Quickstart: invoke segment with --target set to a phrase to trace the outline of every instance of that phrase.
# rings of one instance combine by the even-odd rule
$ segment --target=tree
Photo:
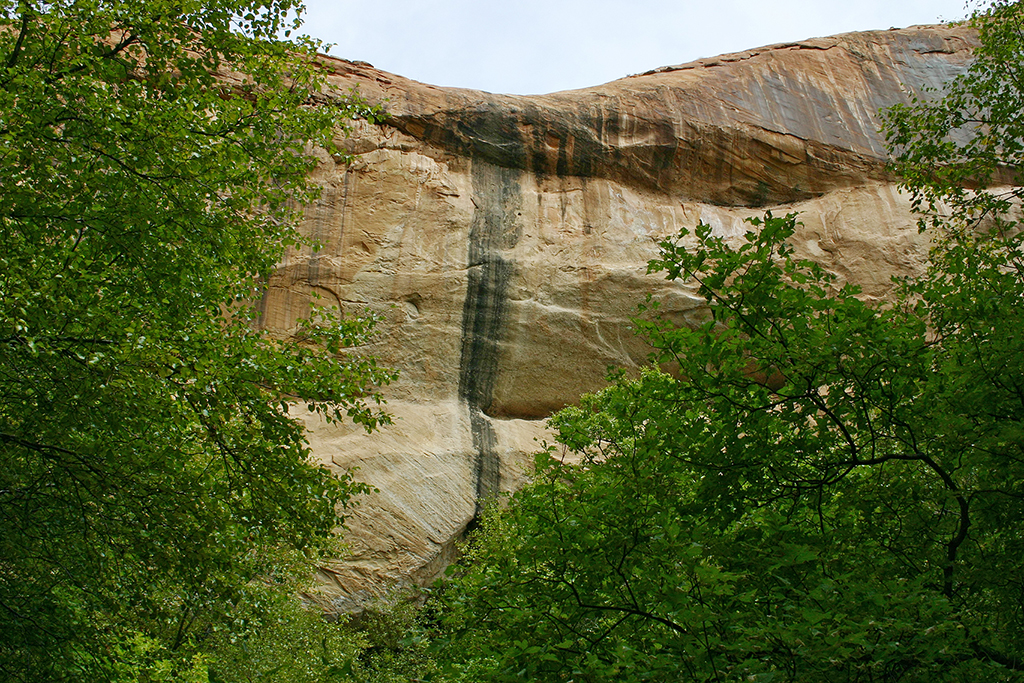
[[[321,97],[314,42],[277,40],[299,24],[287,18],[302,8],[294,0],[121,1],[117,0],[4,1],[0,41],[0,375],[0,673],[9,681],[134,679],[155,666],[201,670],[201,639],[231,623],[225,616],[287,567],[330,546],[341,511],[364,486],[311,463],[302,425],[288,415],[288,403],[300,402],[329,419],[350,419],[370,429],[383,419],[374,390],[392,377],[369,357],[344,351],[366,339],[372,322],[314,309],[293,338],[276,338],[260,328],[260,284],[287,248],[297,243],[295,207],[313,199],[311,144],[329,147],[337,126],[353,116],[376,116],[356,99],[340,104]]]
[[[907,188],[914,193],[915,205],[922,215],[922,229],[930,224],[948,236],[950,229],[967,228],[983,222],[1014,221],[1017,214],[1013,203],[1024,195],[1020,175],[1024,162],[1024,42],[1024,12],[1017,1],[998,0],[987,11],[976,13],[971,23],[978,29],[981,43],[975,50],[976,58],[967,75],[948,83],[941,99],[920,100],[915,98],[910,105],[898,105],[885,112],[885,132],[895,157],[894,168]]]
[[[755,218],[741,243],[716,238],[706,224],[664,243],[650,270],[696,284],[707,305],[708,318],[693,328],[654,317],[636,323],[655,348],[655,364],[636,377],[615,374],[612,385],[551,419],[561,446],[539,456],[536,479],[502,511],[492,510],[462,572],[443,593],[454,669],[468,680],[1024,681],[1024,340],[1021,336],[1024,275],[1015,187],[983,192],[993,182],[1018,182],[1019,165],[1024,6],[999,2],[977,19],[983,43],[974,66],[937,101],[916,103],[890,111],[887,130],[903,175],[936,239],[927,273],[898,285],[894,304],[872,308],[812,262],[798,259],[788,244],[797,216]]]

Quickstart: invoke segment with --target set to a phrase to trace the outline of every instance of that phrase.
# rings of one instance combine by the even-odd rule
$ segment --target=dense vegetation
[[[900,175],[934,241],[927,272],[896,284],[891,304],[872,307],[816,264],[799,258],[788,244],[798,217],[765,215],[740,242],[719,239],[706,224],[664,243],[650,270],[695,285],[707,304],[707,318],[695,327],[679,326],[658,317],[655,306],[636,324],[656,350],[652,365],[637,376],[615,375],[611,386],[552,418],[559,444],[538,457],[535,482],[489,516],[460,574],[441,594],[442,645],[452,674],[467,681],[1024,681],[1024,270],[1017,187],[1024,146],[1024,6],[999,1],[976,19],[983,45],[972,68],[937,100],[915,102],[886,112],[886,130]]]
[[[307,680],[345,658],[319,622],[297,608],[293,595],[317,553],[334,550],[338,514],[364,486],[311,463],[302,426],[288,415],[287,402],[301,401],[327,418],[350,418],[370,429],[382,418],[372,393],[391,376],[365,357],[342,353],[369,333],[369,322],[314,310],[295,341],[273,340],[259,328],[257,306],[261,280],[296,239],[294,207],[315,197],[308,145],[330,146],[337,125],[356,115],[374,115],[356,100],[340,105],[320,101],[314,43],[279,41],[299,3],[288,0],[7,0],[0,15],[0,510],[0,679],[17,681],[242,680],[276,669],[271,680]],[[296,657],[299,630],[317,647]]]
[[[296,236],[294,207],[311,200],[309,145],[327,146],[345,118],[376,115],[354,100],[340,107],[320,100],[313,42],[278,40],[295,26],[293,0],[116,1],[112,0],[5,1],[0,40],[0,351],[0,678],[16,681],[633,681],[1024,681],[1024,271],[1018,190],[1024,134],[1024,7],[1003,0],[975,17],[984,44],[969,74],[950,84],[944,96],[888,111],[885,128],[900,173],[935,241],[927,273],[896,284],[891,304],[874,308],[787,245],[799,217],[767,214],[741,241],[722,241],[703,225],[666,243],[650,270],[696,285],[708,305],[704,323],[682,328],[660,318],[653,304],[637,325],[657,352],[639,376],[613,375],[610,387],[553,417],[559,443],[538,456],[535,482],[487,516],[464,561],[418,622],[403,608],[366,613],[357,630],[326,622],[295,599],[319,553],[334,552],[339,513],[365,487],[311,464],[301,425],[288,416],[289,401],[373,428],[381,419],[372,390],[392,376],[365,357],[344,353],[370,333],[369,322],[314,309],[295,340],[271,339],[257,324],[260,283]]]

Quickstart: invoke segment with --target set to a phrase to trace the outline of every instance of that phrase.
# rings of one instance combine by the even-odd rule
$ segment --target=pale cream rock
[[[765,48],[664,69],[588,89],[529,98],[427,86],[359,64],[324,57],[335,97],[356,86],[370,102],[384,102],[392,118],[379,127],[359,121],[348,138],[338,137],[357,157],[349,166],[323,154],[317,178],[325,190],[319,203],[309,208],[304,228],[321,246],[289,254],[272,277],[264,300],[266,325],[287,335],[315,292],[350,315],[372,310],[382,318],[377,340],[365,350],[402,374],[385,392],[395,422],[373,434],[306,418],[314,451],[323,462],[339,469],[358,467],[357,477],[378,487],[349,517],[350,555],[323,568],[324,593],[337,609],[352,609],[395,585],[430,582],[453,557],[453,543],[479,512],[482,502],[521,486],[547,433],[543,418],[602,386],[608,365],[636,369],[650,350],[631,333],[631,319],[648,292],[679,323],[701,312],[693,287],[646,274],[646,262],[657,255],[657,243],[703,221],[724,237],[741,239],[749,216],[797,211],[804,225],[794,239],[795,247],[846,281],[860,284],[867,299],[884,299],[894,276],[921,271],[929,240],[917,232],[910,206],[887,173],[877,111],[929,86],[936,87],[965,69],[975,37],[966,28],[920,27],[904,30],[845,35]]]

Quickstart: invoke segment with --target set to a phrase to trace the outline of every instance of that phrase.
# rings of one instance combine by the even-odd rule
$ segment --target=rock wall
[[[396,584],[431,581],[451,559],[455,540],[493,494],[520,486],[552,412],[603,385],[608,366],[637,367],[649,351],[630,331],[630,319],[648,292],[679,322],[699,314],[700,300],[689,287],[645,275],[658,241],[704,220],[723,236],[742,236],[746,217],[772,211],[801,213],[796,246],[875,300],[886,296],[892,276],[920,270],[929,246],[886,167],[877,111],[963,72],[976,38],[964,28],[918,27],[778,45],[661,69],[584,90],[524,97],[433,87],[376,70],[368,64],[325,58],[333,96],[343,96],[355,86],[368,101],[384,103],[391,117],[381,126],[360,122],[342,143],[357,156],[350,165],[323,154],[317,176],[325,191],[319,203],[309,208],[304,229],[320,243],[319,249],[290,253],[270,280],[264,304],[266,325],[287,334],[314,292],[352,314],[370,310],[383,317],[378,340],[366,350],[401,372],[401,378],[385,392],[396,423],[369,437],[356,429],[307,420],[315,453],[333,468],[359,467],[358,476],[380,490],[364,499],[349,521],[351,555],[322,568],[326,593],[337,609],[351,609]]]

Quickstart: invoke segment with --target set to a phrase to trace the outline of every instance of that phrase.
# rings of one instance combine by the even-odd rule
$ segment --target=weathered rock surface
[[[921,27],[810,40],[668,67],[584,90],[523,98],[428,86],[357,63],[323,58],[337,96],[355,87],[371,102],[384,102],[392,118],[378,127],[361,122],[344,143],[357,155],[354,164],[341,164],[324,154],[318,174],[324,197],[308,211],[304,229],[321,243],[320,250],[291,253],[272,278],[265,298],[266,324],[287,333],[314,291],[351,314],[370,309],[383,317],[378,340],[369,350],[402,374],[385,392],[396,423],[374,435],[308,420],[315,453],[336,468],[359,467],[358,477],[380,488],[350,518],[351,555],[323,569],[326,590],[338,609],[348,609],[395,583],[430,581],[450,560],[454,540],[494,492],[518,487],[545,432],[543,417],[604,384],[606,367],[643,364],[648,349],[630,333],[630,318],[649,291],[680,321],[698,313],[699,300],[690,288],[645,275],[658,241],[702,220],[724,235],[743,235],[745,218],[768,209],[802,214],[795,246],[874,298],[885,297],[892,276],[916,271],[926,257],[927,239],[917,233],[908,203],[885,170],[886,154],[877,111],[961,73],[969,61],[974,34],[963,28]]]

